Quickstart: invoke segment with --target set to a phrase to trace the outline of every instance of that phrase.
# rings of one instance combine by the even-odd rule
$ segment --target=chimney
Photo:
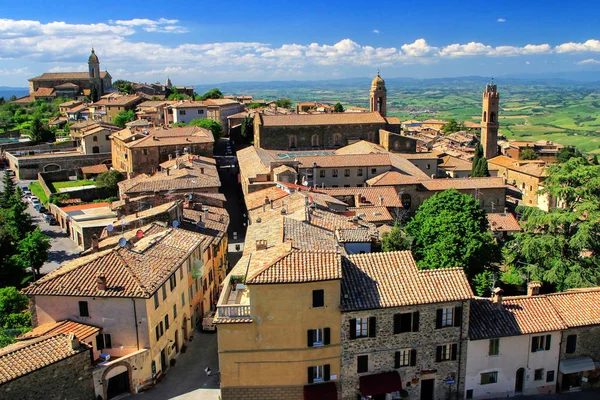
[[[104,274],[99,274],[97,277],[96,284],[97,282],[97,289],[101,291],[105,291],[107,287],[107,282],[106,278]]]
[[[532,281],[528,283],[527,296],[536,296],[540,294],[541,282],[537,281]]]
[[[256,243],[256,249],[257,251],[262,250],[266,250],[267,248],[267,241],[265,240],[257,240]]]
[[[509,213],[508,208],[509,207],[504,207],[504,214],[508,214]]]
[[[99,242],[98,238],[96,234],[95,233],[92,237],[92,252],[95,253],[99,251]]]
[[[170,174],[170,169],[168,168],[166,168],[166,175],[169,176]]]
[[[502,304],[503,293],[503,289],[502,289],[498,287],[494,289],[492,293],[492,299],[493,303],[500,305]]]
[[[288,252],[291,251],[292,251],[293,245],[293,239],[286,239],[285,243],[286,247],[285,248]]]
[[[384,204],[384,199],[382,195],[379,195],[379,198],[380,206],[383,206]]]
[[[206,208],[203,208],[203,217],[205,221],[208,221],[208,207],[204,207]]]
[[[204,167],[201,167],[200,169],[200,173],[203,174],[204,174]]]
[[[79,341],[76,337],[73,332],[70,332],[68,338],[70,342],[72,350],[78,350],[80,346],[80,342]]]

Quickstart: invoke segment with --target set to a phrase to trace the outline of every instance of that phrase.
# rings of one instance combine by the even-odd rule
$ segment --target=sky
[[[554,0],[486,1],[455,0],[335,1],[285,1],[243,2],[235,0],[210,2],[131,0],[92,2],[70,2],[64,5],[43,0],[3,1],[0,17],[0,86],[27,86],[27,79],[48,72],[87,71],[87,61],[91,48],[95,48],[103,70],[108,70],[113,78],[145,82],[163,82],[169,77],[177,86],[237,81],[316,80],[374,76],[379,69],[384,78],[402,77],[429,78],[476,75],[485,77],[559,72],[600,71],[600,1],[579,0],[572,2]]]

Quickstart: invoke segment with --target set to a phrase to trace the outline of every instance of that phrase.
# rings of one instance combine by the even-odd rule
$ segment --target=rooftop
[[[427,190],[434,191],[441,191],[451,189],[463,190],[476,189],[505,188],[506,187],[502,177],[480,177],[476,178],[465,178],[443,179],[434,179],[421,181],[421,185],[425,187]]]
[[[311,168],[316,164],[317,167],[326,168],[360,167],[383,166],[389,166],[391,163],[390,158],[388,154],[365,154],[358,157],[355,155],[341,155],[319,156],[300,156],[295,158],[299,163],[299,168]]]
[[[77,80],[90,80],[89,72],[58,72],[56,73],[45,73],[37,77],[29,79],[29,81],[55,80],[66,80],[70,79]],[[100,78],[105,78],[109,73],[105,71],[100,71]]]
[[[299,283],[312,282],[341,279],[342,270],[341,265],[341,256],[336,253],[308,252],[287,252],[258,268],[247,276],[246,283],[250,284],[287,283]]]
[[[513,214],[509,213],[487,213],[487,217],[490,227],[493,232],[518,232],[523,231],[521,227]]]
[[[560,293],[551,294],[547,296],[549,301],[568,327],[573,327],[591,325],[600,325],[600,307],[597,306],[600,304],[600,287],[586,289],[575,289]]]
[[[338,199],[350,196],[355,196],[357,200],[355,206],[361,207],[364,206],[376,206],[395,207],[399,208],[403,207],[396,190],[390,186],[382,186],[380,187],[359,187],[337,188],[330,188],[318,189],[322,192]]]
[[[27,340],[45,336],[53,336],[59,334],[63,334],[73,333],[78,340],[82,341],[99,332],[102,328],[78,322],[67,320],[62,320],[64,321],[51,322],[40,325],[34,328],[30,331],[18,337],[18,340]]]
[[[503,155],[499,155],[489,160],[490,166],[495,165],[507,168],[508,169],[536,177],[546,177],[545,162],[537,160],[530,161],[516,160]]]
[[[132,131],[129,127],[113,134],[113,137],[125,141],[124,145],[129,148],[140,148],[181,145],[182,146],[201,143],[214,143],[214,139],[211,131],[204,128],[193,126],[187,126],[183,127],[178,127],[164,128],[166,127],[153,128],[146,130],[147,134],[143,134]]]
[[[278,115],[260,115],[263,126],[304,126],[327,125],[340,125],[363,124],[386,124],[385,118],[378,112],[365,112],[363,113],[336,113],[314,114],[300,114]]]

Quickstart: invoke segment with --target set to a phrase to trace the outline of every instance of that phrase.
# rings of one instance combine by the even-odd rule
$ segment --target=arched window
[[[491,112],[490,115],[490,122],[496,122],[496,114],[493,112]]]
[[[294,135],[290,135],[289,138],[289,147],[292,148],[296,148],[297,146],[297,137]]]
[[[341,146],[341,134],[339,133],[337,133],[333,135],[333,145],[336,146]]]
[[[401,202],[404,209],[410,209],[411,203],[411,197],[409,194],[405,193],[401,195]]]
[[[94,146],[92,149],[92,153],[100,153],[99,148],[98,146]]]
[[[313,134],[311,140],[311,145],[314,147],[318,147],[319,145],[319,138],[318,134]]]
[[[485,110],[483,113],[483,122],[486,122],[487,118],[487,113]]]

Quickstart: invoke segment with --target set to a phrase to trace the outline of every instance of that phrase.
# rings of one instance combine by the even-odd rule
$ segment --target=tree
[[[95,86],[96,85],[92,85],[90,92],[90,99],[93,103],[97,102],[99,98],[97,90]]]
[[[135,117],[135,112],[132,110],[128,110],[126,111],[124,110],[120,112],[115,117],[113,121],[114,124],[122,128],[125,128],[126,124],[127,123],[134,120],[136,116]]]
[[[490,175],[487,159],[482,157],[478,161],[474,171],[471,176],[474,177],[489,177]]]
[[[492,263],[498,261],[500,254],[497,246],[488,230],[488,223],[485,211],[480,207],[479,202],[469,195],[459,193],[456,189],[451,189],[434,195],[425,201],[419,208],[415,216],[406,226],[406,232],[413,240],[412,250],[419,267],[423,269],[431,269],[455,267],[463,267],[467,276],[471,280],[487,270],[494,270]]]
[[[32,121],[31,125],[29,129],[29,136],[31,140],[35,143],[50,142],[54,142],[55,138],[54,132],[47,127],[47,125],[43,124],[39,116],[40,115],[35,115]]]
[[[5,131],[12,125],[13,121],[13,117],[11,112],[7,110],[4,110],[0,111],[0,129],[1,129]]]
[[[4,172],[3,179],[2,179],[4,191],[2,193],[0,197],[0,207],[4,208],[8,208],[10,206],[11,200],[14,194],[16,189],[16,185],[12,176],[7,169]]]
[[[23,269],[31,268],[36,273],[36,277],[40,275],[40,270],[47,259],[49,250],[51,246],[49,237],[42,233],[40,229],[37,228],[31,232],[28,232],[24,238],[17,244],[17,253],[12,257],[12,261]]]
[[[222,137],[223,133],[223,129],[221,123],[218,121],[206,118],[200,119],[194,119],[188,123],[189,126],[196,126],[208,129],[212,132],[215,142],[215,143]]]
[[[279,98],[281,99],[277,99],[276,102],[277,107],[284,108],[291,108],[292,103],[291,100],[290,100],[286,98]]]
[[[598,155],[597,157],[597,155],[593,155],[593,156],[590,161],[591,164],[594,165],[599,165]]]
[[[96,186],[99,188],[105,188],[109,190],[114,193],[117,193],[118,189],[118,183],[124,180],[125,176],[120,172],[116,170],[111,170],[102,173],[97,176],[96,181]]]
[[[446,133],[446,134],[460,131],[462,128],[462,126],[458,124],[456,120],[452,119],[449,119],[446,124],[445,123],[442,127],[442,131]]]
[[[3,319],[2,317],[9,314],[18,313],[22,312],[28,308],[28,299],[26,295],[21,294],[17,288],[13,287],[6,287],[0,289],[0,320]]]
[[[581,157],[582,153],[574,147],[570,146],[566,146],[559,150],[557,157],[557,163],[564,163],[568,161],[570,159],[576,157]]]
[[[224,97],[221,91],[217,88],[214,88],[205,93],[201,96],[201,100],[214,99],[219,99]]]
[[[525,147],[520,153],[519,155],[519,159],[522,160],[537,160],[539,157],[537,153],[533,149],[529,147]]]
[[[260,108],[263,106],[259,103],[254,102],[246,104],[246,107],[249,109],[253,109]]]
[[[247,115],[243,120],[241,124],[241,135],[246,141],[250,141],[253,139],[254,133],[254,119],[249,115]]]
[[[23,200],[23,194],[20,188],[17,187],[8,201],[5,212],[8,219],[5,223],[6,228],[13,238],[13,243],[16,243],[23,238],[26,234],[34,229],[30,216],[27,212],[27,205]]]
[[[383,233],[381,243],[382,241],[382,251],[387,252],[394,251],[407,250],[411,248],[399,224],[396,222],[393,227],[391,231]]]
[[[337,102],[334,106],[334,112],[337,113],[343,113],[345,111],[343,105],[339,102]]]
[[[585,157],[574,157],[563,163],[550,166],[540,194],[545,195],[551,199],[559,199],[563,207],[552,208],[549,213],[533,207],[524,207],[519,210],[522,214],[520,223],[524,231],[515,235],[515,239],[505,246],[504,254],[509,270],[503,277],[503,281],[522,282],[522,276],[527,276],[532,280],[538,280],[554,286],[559,290],[600,285],[600,196],[600,166],[590,164]]]
[[[481,144],[477,142],[475,149],[474,156],[472,160],[472,166],[471,175],[472,177],[476,177],[477,170],[478,166],[478,163],[481,158],[483,158],[483,149]]]
[[[9,99],[9,101],[14,101],[18,98],[14,95],[12,95]]]
[[[28,299],[25,295],[21,294],[17,288],[13,287],[0,288],[0,348],[15,342],[15,337],[28,331],[31,329],[31,316],[29,312],[25,311],[28,306]]]
[[[172,93],[168,95],[167,99],[170,101],[175,101],[184,100],[188,98],[189,97],[181,93]]]

